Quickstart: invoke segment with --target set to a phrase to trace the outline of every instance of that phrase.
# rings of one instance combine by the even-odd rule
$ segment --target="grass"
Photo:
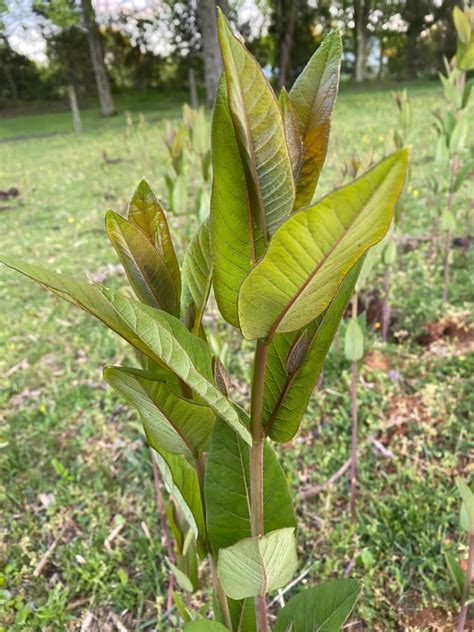
[[[74,630],[92,613],[96,629],[167,630],[177,622],[163,617],[168,572],[162,563],[159,521],[154,499],[150,459],[135,416],[103,385],[101,367],[122,362],[127,347],[102,326],[5,268],[0,277],[0,416],[0,488],[2,559],[0,570],[0,630]],[[443,559],[446,550],[461,559],[466,553],[457,525],[459,505],[453,476],[473,471],[468,459],[474,447],[472,374],[474,359],[464,339],[421,348],[417,341],[425,323],[441,318],[441,260],[430,261],[428,243],[406,253],[394,280],[395,337],[384,348],[374,327],[369,328],[369,356],[362,365],[360,392],[361,437],[376,436],[394,455],[389,459],[366,443],[361,464],[358,526],[352,526],[346,512],[348,484],[345,478],[310,500],[297,502],[302,569],[312,565],[302,585],[349,573],[364,583],[364,592],[354,618],[362,629],[382,631],[448,629],[457,605]],[[166,197],[164,177],[170,168],[162,140],[164,117],[179,117],[179,107],[174,100],[128,103],[134,124],[126,126],[123,116],[104,123],[93,110],[84,112],[84,135],[59,135],[0,144],[0,189],[19,188],[20,197],[1,203],[0,254],[39,260],[45,265],[77,275],[107,270],[117,260],[104,235],[103,218],[106,207],[122,212],[135,185],[144,173],[161,196]],[[326,367],[323,386],[315,396],[292,448],[279,446],[294,492],[323,482],[348,458],[350,441],[349,367],[342,355],[332,351]],[[337,104],[332,140],[320,192],[324,193],[339,180],[338,165],[355,151],[360,155],[373,148],[376,157],[383,154],[386,134],[395,110],[389,90],[344,91]],[[411,236],[428,236],[434,216],[426,185],[432,166],[433,142],[430,113],[442,97],[435,85],[410,86],[415,116],[414,152],[410,183],[404,198],[405,230]],[[474,292],[468,271],[473,269],[473,253],[455,249],[448,311],[456,320],[473,307]],[[0,137],[67,131],[68,115],[60,112],[4,118],[1,122]],[[248,347],[240,354],[228,351],[227,364],[244,378]],[[183,249],[183,217],[170,218],[176,238]],[[38,577],[33,572],[50,546],[56,545]],[[462,216],[468,200],[464,190],[458,197],[457,212]],[[372,286],[382,290],[382,267],[373,273]],[[123,277],[113,276],[106,284],[124,285]],[[381,368],[374,368],[373,357],[383,358]],[[102,152],[119,163],[105,163]]]

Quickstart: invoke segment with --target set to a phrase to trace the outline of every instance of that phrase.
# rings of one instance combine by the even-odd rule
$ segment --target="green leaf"
[[[213,431],[206,469],[205,486],[206,517],[209,541],[215,553],[222,547],[227,547],[251,535],[251,530],[249,509],[250,495],[249,451],[245,443],[223,421],[217,420]],[[295,527],[296,524],[287,482],[276,455],[267,443],[264,449],[264,505],[265,533],[286,527]]]
[[[228,632],[228,628],[227,628],[219,622],[207,620],[198,620],[185,624],[182,632]]]
[[[169,368],[186,384],[195,392],[250,445],[251,441],[250,433],[240,420],[232,404],[213,383],[212,360],[212,353],[204,341],[190,333],[182,322],[163,311],[153,309],[136,301],[127,299],[120,294],[104,289],[103,292],[126,323],[162,363]]]
[[[220,549],[218,557],[217,571],[224,590],[228,596],[234,599],[242,599],[249,597],[266,594],[283,586],[290,581],[297,567],[296,542],[293,528],[286,528],[271,532],[264,536],[244,539],[229,547]]]
[[[219,415],[237,431],[250,446],[251,442],[250,433],[241,422],[232,404],[213,383],[212,354],[205,342],[190,333],[182,322],[171,315],[125,297],[117,292],[113,292],[101,286],[90,284],[75,278],[47,271],[37,266],[18,261],[10,262],[4,261],[7,265],[25,274],[50,289],[55,293],[95,316],[124,338],[134,347],[156,362],[167,367],[195,392]]]
[[[326,156],[328,144],[332,112],[337,95],[342,54],[342,45],[339,31],[333,31],[327,35],[302,72],[296,80],[289,94],[290,100],[296,111],[300,124],[300,134],[303,139],[303,161],[299,177],[296,181],[296,196],[294,204],[295,210],[311,203]]]
[[[238,312],[238,295],[241,284],[255,262],[257,257],[263,254],[263,238],[256,227],[250,212],[246,182],[233,125],[227,102],[227,90],[225,81],[222,77],[217,91],[212,124],[212,151],[213,175],[210,222],[213,263],[213,283],[217,304],[224,319],[235,327],[239,327]]]
[[[137,349],[160,364],[159,359],[144,342],[140,340],[128,325],[124,321],[104,294],[105,288],[97,284],[93,284],[78,278],[54,272],[18,259],[14,260],[2,259],[4,264],[34,280],[50,290],[55,294],[87,312],[97,318]]]
[[[290,441],[296,433],[302,416],[305,411],[321,371],[342,317],[353,292],[364,259],[357,263],[344,280],[335,297],[322,316],[309,325],[304,331],[308,341],[306,354],[298,368],[293,374],[288,371],[288,359],[297,339],[304,334],[277,334],[267,348],[264,399],[264,426],[271,439],[283,443]]]
[[[459,476],[456,480],[457,486],[462,498],[461,519],[461,525],[463,529],[467,531],[470,535],[474,535],[474,494],[468,486]]]
[[[357,362],[363,357],[364,351],[364,334],[359,324],[356,319],[350,319],[345,332],[344,349],[346,359],[352,362]]]
[[[140,300],[151,307],[159,308],[175,315],[179,315],[179,298],[176,293],[176,287],[165,260],[157,251],[143,232],[133,224],[111,210],[106,213],[106,231],[122,263],[131,285]]]
[[[185,319],[191,310],[193,316],[191,326],[193,333],[197,334],[201,326],[204,311],[209,295],[212,279],[212,255],[211,251],[209,222],[207,219],[200,227],[185,253],[182,271],[183,290],[182,295],[182,312]]]
[[[471,27],[468,19],[465,13],[456,5],[453,10],[453,19],[457,33],[459,41],[463,44],[468,44],[471,38]]]
[[[387,265],[395,265],[397,258],[397,245],[392,239],[387,245],[385,249],[384,256],[384,263]]]
[[[307,589],[293,597],[280,612],[274,628],[274,632],[287,632],[290,628],[292,632],[339,632],[351,613],[360,594],[360,585],[354,580],[346,579],[325,582],[313,588]]]
[[[459,597],[462,597],[464,590],[465,574],[461,567],[459,563],[451,554],[445,553],[445,557],[449,572],[454,584]]]
[[[104,371],[104,378],[108,383],[112,387],[138,411],[142,420],[147,438],[151,446],[156,449],[163,449],[174,454],[182,454],[196,459],[199,453],[207,451],[216,416],[209,407],[179,396],[164,382],[148,379],[145,374],[141,374],[135,370],[130,370],[124,367],[106,367]]]
[[[232,622],[232,626],[233,632],[257,632],[256,625],[256,619],[255,602],[254,598],[248,598],[241,600],[234,600],[227,598],[228,604]]]
[[[218,11],[218,30],[228,97],[228,102],[246,178],[251,212],[260,230],[266,239],[271,236],[291,212],[295,194],[290,159],[286,143],[282,119],[275,96],[259,65],[242,44],[233,34],[221,11]]]
[[[187,522],[192,530],[196,538],[200,538],[206,542],[206,535],[204,519],[204,514],[200,489],[199,482],[196,470],[191,466],[183,455],[176,455],[162,449],[154,451],[155,458],[163,480],[164,485],[183,513]]]
[[[292,169],[293,178],[296,183],[299,178],[303,161],[303,140],[300,131],[300,123],[298,116],[294,107],[284,86],[279,95],[278,101],[282,115],[285,132],[286,141],[288,148]]]
[[[274,236],[263,260],[254,267],[242,284],[239,295],[239,318],[243,336],[248,339],[271,337],[276,333],[296,331],[316,318],[329,304],[347,273],[367,250],[383,238],[390,226],[395,205],[402,188],[408,162],[408,149],[402,149],[381,162],[353,183],[330,194],[314,206],[300,211],[287,220]]]
[[[179,298],[181,290],[181,280],[179,266],[168,225],[165,214],[163,210],[146,179],[142,179],[135,191],[130,202],[128,210],[128,220],[142,231],[147,237],[155,249],[162,257],[172,277],[176,290],[176,294]]]
[[[176,579],[177,583],[181,589],[187,592],[193,592],[194,588],[191,581],[184,572],[171,562],[167,559],[167,563]]]

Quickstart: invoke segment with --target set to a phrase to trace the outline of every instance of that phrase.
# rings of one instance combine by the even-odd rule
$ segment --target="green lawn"
[[[96,629],[158,630],[170,630],[178,619],[164,616],[168,572],[160,557],[161,543],[149,455],[136,418],[104,385],[100,372],[105,365],[121,363],[127,347],[104,327],[7,269],[0,270],[0,538],[0,630],[75,630],[93,613]],[[473,343],[469,336],[424,347],[416,343],[425,323],[449,314],[459,323],[474,306],[473,250],[454,249],[449,307],[441,309],[442,261],[430,258],[430,242],[420,241],[416,249],[404,253],[401,269],[394,274],[393,300],[395,323],[392,340],[385,349],[375,328],[369,334],[370,357],[362,367],[360,390],[361,437],[377,437],[393,455],[389,459],[368,443],[362,449],[358,525],[353,527],[346,512],[348,483],[345,477],[310,500],[297,500],[301,570],[312,567],[298,587],[347,573],[362,580],[365,587],[350,630],[447,630],[458,605],[443,560],[446,551],[462,559],[466,548],[457,527],[459,504],[453,478],[473,471],[468,459],[474,448]],[[20,197],[0,202],[0,255],[39,260],[49,267],[77,275],[101,273],[117,260],[104,232],[104,212],[109,207],[122,213],[137,181],[145,175],[159,194],[165,198],[164,176],[170,168],[163,141],[163,118],[180,116],[179,99],[157,97],[119,103],[121,115],[104,122],[94,109],[84,111],[84,135],[61,134],[0,144],[0,190],[18,187]],[[293,447],[279,446],[295,492],[323,482],[347,460],[350,447],[349,366],[340,353],[333,352],[328,359],[322,389],[315,395]],[[319,192],[324,193],[341,180],[337,166],[355,153],[363,156],[373,147],[375,157],[381,157],[395,108],[389,89],[343,92],[337,103],[328,158]],[[435,214],[426,181],[431,172],[434,141],[431,112],[440,103],[441,92],[435,85],[415,84],[409,88],[415,115],[411,179],[403,200],[405,232],[414,237],[429,237]],[[1,118],[0,138],[69,131],[68,112]],[[247,377],[245,364],[250,348],[227,354],[228,363],[241,379]],[[186,218],[176,215],[170,220],[181,250],[187,239],[182,228]],[[456,211],[463,218],[469,197],[463,189],[457,198]],[[373,271],[372,287],[382,292],[382,267]],[[32,574],[50,546],[56,544],[38,576]],[[113,267],[109,285],[121,286],[126,283]],[[132,111],[132,125],[125,125],[125,109]],[[110,544],[107,538],[123,523],[122,528]],[[188,204],[190,215],[196,202],[191,192]],[[207,595],[196,594],[192,599],[199,604]],[[197,175],[189,170],[191,191]]]

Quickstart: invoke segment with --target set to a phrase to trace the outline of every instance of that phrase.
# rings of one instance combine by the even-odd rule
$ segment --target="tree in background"
[[[198,13],[201,37],[202,39],[202,51],[204,66],[204,73],[207,103],[210,108],[213,105],[218,83],[222,70],[222,64],[217,32],[217,20],[216,5],[220,7],[225,14],[229,15],[229,7],[228,0],[198,0]]]
[[[95,12],[91,0],[80,0],[83,22],[87,35],[90,53],[96,81],[97,91],[100,103],[102,116],[110,116],[115,114],[115,109],[106,68],[105,65],[100,32],[97,25]]]

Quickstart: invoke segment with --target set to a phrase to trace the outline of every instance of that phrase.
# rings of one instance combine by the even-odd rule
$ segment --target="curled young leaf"
[[[135,191],[129,204],[128,211],[128,220],[142,231],[147,237],[154,248],[162,257],[175,285],[178,302],[181,290],[181,278],[178,261],[176,255],[165,214],[161,206],[146,179],[142,179]]]
[[[131,285],[139,299],[146,304],[156,308],[162,309],[174,315],[179,315],[179,298],[174,280],[170,273],[163,255],[156,250],[150,241],[140,229],[113,211],[108,211],[106,217],[106,231],[122,263]]]

